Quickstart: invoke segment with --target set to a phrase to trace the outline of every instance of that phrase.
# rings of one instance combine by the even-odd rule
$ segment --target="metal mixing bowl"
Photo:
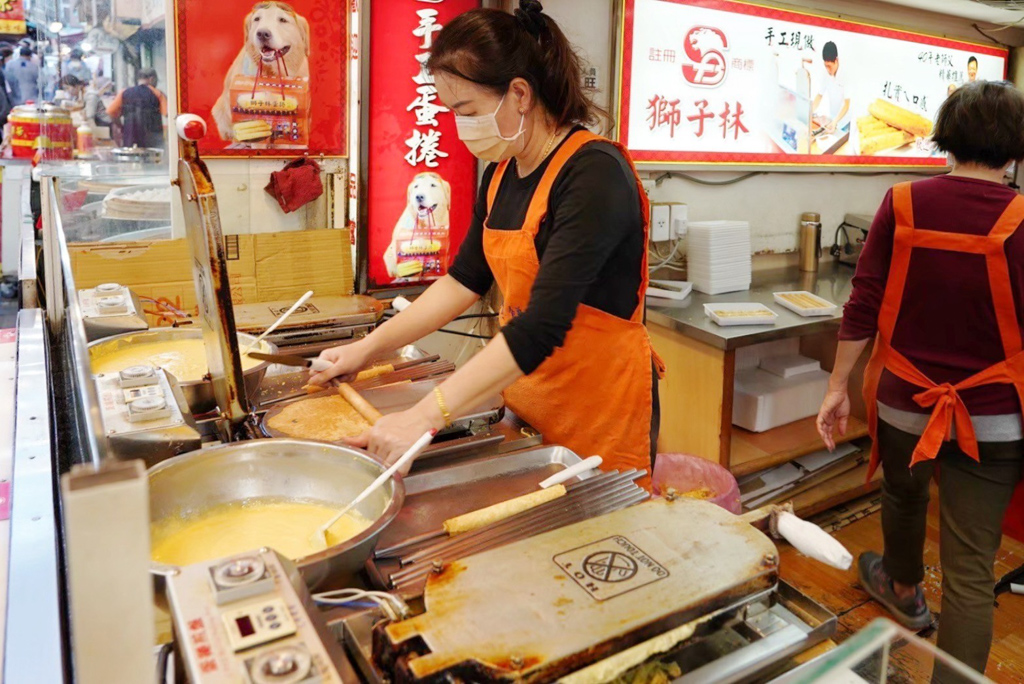
[[[157,328],[142,332],[127,333],[106,338],[89,344],[90,358],[114,352],[123,347],[141,343],[193,338],[202,339],[202,328]],[[212,384],[207,380],[179,382],[192,414],[198,415],[214,410],[217,406]],[[263,362],[243,372],[246,395],[251,398],[255,396],[270,364],[269,362]],[[243,333],[238,333],[240,351],[254,340],[255,336]],[[278,347],[264,339],[261,349],[255,350],[273,354],[278,352]]]
[[[258,498],[320,502],[340,508],[348,504],[386,468],[361,450],[293,439],[267,439],[232,443],[175,457],[148,469],[151,525],[170,518],[198,515],[213,506]],[[330,580],[332,586],[349,581],[362,567],[372,552],[378,536],[397,514],[404,502],[405,490],[401,477],[397,475],[357,506],[356,510],[374,522],[356,537],[295,561],[311,589]],[[169,566],[153,563],[153,573],[164,574]]]

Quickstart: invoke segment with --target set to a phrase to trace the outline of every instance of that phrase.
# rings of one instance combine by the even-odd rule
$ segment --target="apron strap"
[[[878,321],[878,330],[887,342],[891,341],[900,309],[907,278],[913,245],[914,226],[911,183],[896,184],[892,190],[894,212],[896,223],[892,256]]]
[[[505,160],[498,163],[493,174],[487,190],[487,211],[489,217],[501,182],[510,161]]]
[[[1005,249],[1005,241],[1017,231],[1024,219],[1024,196],[1017,195],[1002,214],[989,235],[991,248],[986,257],[991,292],[1005,355],[1008,359],[1022,351],[1022,342],[1017,312]]]
[[[541,224],[547,213],[550,193],[556,179],[567,161],[586,144],[603,139],[602,137],[586,130],[572,132],[554,154],[533,194],[527,210],[522,230],[528,233],[532,238],[536,237]]]

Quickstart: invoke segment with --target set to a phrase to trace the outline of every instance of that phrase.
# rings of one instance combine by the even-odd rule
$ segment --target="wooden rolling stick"
[[[354,389],[347,383],[338,383],[337,388],[340,395],[361,415],[372,425],[382,418],[382,414],[366,400]]]

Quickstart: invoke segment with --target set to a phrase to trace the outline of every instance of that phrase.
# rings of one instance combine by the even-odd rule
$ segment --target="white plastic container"
[[[837,309],[837,305],[807,291],[791,291],[789,292],[778,292],[773,295],[776,303],[804,317],[821,316],[832,316]]]
[[[783,356],[774,356],[760,359],[759,365],[761,369],[782,378],[791,378],[807,373],[821,370],[820,362],[816,360],[796,354]]]
[[[766,325],[774,325],[778,316],[774,311],[759,303],[721,303],[717,304],[704,304],[705,314],[712,319],[715,323],[721,326]]]
[[[802,374],[792,378],[784,379],[760,369],[754,369],[735,373],[732,423],[753,432],[762,432],[817,414],[828,387],[829,373],[820,370]]]

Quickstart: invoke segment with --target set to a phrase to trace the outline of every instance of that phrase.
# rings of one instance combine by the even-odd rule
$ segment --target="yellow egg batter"
[[[205,348],[201,338],[184,339],[144,342],[128,345],[114,351],[97,356],[95,350],[90,357],[93,374],[115,373],[133,365],[152,365],[162,368],[173,375],[180,382],[192,382],[201,380],[208,372]],[[262,361],[242,355],[242,367],[244,371],[259,365]],[[264,351],[262,341],[256,351]]]
[[[257,549],[266,545],[294,561],[322,549],[315,548],[309,540],[313,532],[338,512],[338,508],[312,503],[263,500],[251,500],[243,504],[239,502],[215,506],[194,517],[159,522],[151,527],[152,559],[159,563],[183,566]],[[359,534],[372,523],[356,511],[351,511],[329,529],[327,535],[328,546],[336,545]]]

